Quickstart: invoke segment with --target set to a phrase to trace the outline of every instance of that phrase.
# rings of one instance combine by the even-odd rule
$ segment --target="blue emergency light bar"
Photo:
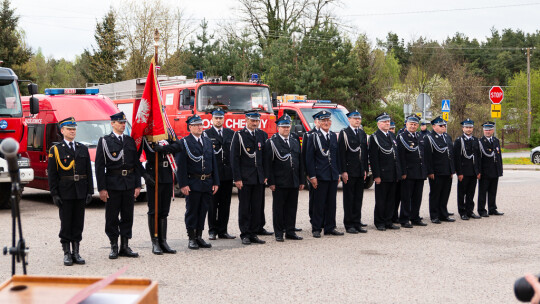
[[[196,80],[203,80],[204,78],[204,71],[197,71],[196,70],[195,75]]]
[[[49,88],[45,89],[45,95],[54,95],[73,94],[90,94],[92,95],[99,94],[99,89],[97,88]]]
[[[318,103],[331,103],[331,101],[329,100],[317,100]]]
[[[306,102],[306,100],[302,100],[294,99],[295,100],[290,100],[290,102],[297,103]]]
[[[255,73],[253,74],[251,74],[251,76],[250,80],[253,82],[255,82],[259,80],[259,75]]]

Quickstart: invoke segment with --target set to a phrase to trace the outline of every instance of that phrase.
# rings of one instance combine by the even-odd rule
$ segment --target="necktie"
[[[330,141],[330,137],[328,132],[326,135],[326,138],[329,143]]]
[[[217,131],[219,132],[218,133],[220,137],[222,137],[222,133],[221,129]]]
[[[288,138],[285,138],[284,140],[286,144],[290,147],[288,140]]]
[[[358,135],[358,129],[355,129],[355,134]]]
[[[201,147],[203,146],[201,139],[202,138],[198,138],[198,142]]]
[[[122,144],[123,142],[123,136],[119,135],[121,136],[118,136],[118,138]]]
[[[72,149],[74,152],[75,150],[73,142],[71,142],[69,143],[70,149]]]

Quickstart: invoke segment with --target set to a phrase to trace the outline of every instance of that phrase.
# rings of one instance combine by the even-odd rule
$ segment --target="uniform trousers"
[[[255,236],[260,227],[261,211],[262,203],[261,198],[264,191],[264,184],[260,184],[248,185],[244,184],[242,189],[238,190],[239,204],[238,213],[239,227],[241,232],[240,237],[243,238],[247,237],[250,238]]]
[[[229,218],[233,183],[232,179],[227,181],[220,181],[220,185],[215,195],[214,195],[208,211],[208,217],[209,233],[222,234],[227,233],[227,229]]]
[[[364,181],[363,177],[349,177],[347,183],[343,183],[343,198],[344,218],[343,222],[346,229],[353,228],[357,228],[361,226],[361,212],[363,199],[364,187]]]
[[[80,242],[82,239],[82,234],[84,226],[85,208],[86,203],[84,199],[62,199],[62,204],[59,208],[59,214],[61,225],[59,235],[61,243]]]
[[[376,227],[386,227],[392,225],[392,221],[394,210],[395,199],[395,195],[397,184],[396,182],[386,182],[382,181],[381,183],[375,185],[375,200],[374,219],[374,223]]]
[[[496,202],[496,198],[498,183],[499,178],[491,178],[481,177],[478,183],[479,187],[478,196],[478,214],[486,214],[485,204],[486,206],[486,198],[487,196],[488,210],[491,212],[496,210],[497,208]]]
[[[473,213],[474,207],[474,196],[476,188],[477,179],[476,176],[463,176],[462,182],[458,180],[457,189],[457,203],[458,211],[460,215],[469,215]]]
[[[406,179],[401,181],[401,210],[399,220],[401,224],[409,223],[409,221],[418,222],[420,221],[419,211],[420,211],[421,204],[424,185],[424,179]]]
[[[130,189],[126,190],[107,190],[109,198],[107,200],[105,208],[105,234],[111,239],[117,239],[119,235],[126,237],[129,239],[132,237],[132,231],[134,207],[134,189]],[[120,220],[118,217],[120,214]]]
[[[446,218],[449,216],[447,209],[447,206],[452,184],[452,175],[434,175],[434,179],[429,179],[430,190],[429,197],[429,203],[430,219],[433,220],[437,219]]]
[[[204,229],[205,220],[210,204],[212,200],[212,192],[200,192],[191,190],[186,198],[186,203],[185,222],[187,230],[196,230],[203,231]]]
[[[285,229],[287,235],[295,235],[295,228],[298,200],[299,188],[288,188],[276,187],[272,193],[273,197],[273,226],[276,236],[282,236]]]
[[[312,232],[318,231],[320,232],[324,226],[325,232],[330,232],[336,228],[336,200],[338,181],[324,181],[318,180],[318,186],[313,191],[312,221],[311,219],[312,227]]]
[[[169,213],[170,209],[172,194],[172,183],[159,183],[158,186],[158,219],[163,219],[167,218]],[[154,216],[155,214],[155,187],[148,185],[147,186],[148,207],[149,209],[147,214]]]

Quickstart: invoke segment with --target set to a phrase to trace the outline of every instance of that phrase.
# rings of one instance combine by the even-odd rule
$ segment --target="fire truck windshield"
[[[346,110],[337,108],[324,108],[324,110],[331,112],[331,116],[332,124],[330,128],[331,131],[338,133],[344,128],[349,126],[348,120],[346,116]],[[314,125],[314,120],[312,116],[323,109],[319,108],[302,108],[301,111],[305,117],[306,121],[309,125],[310,129],[313,129]]]
[[[109,120],[101,120],[97,121],[77,121],[77,131],[75,140],[90,147],[96,147],[98,143],[99,138],[106,135],[110,134],[112,132],[112,128],[111,124]],[[125,128],[124,134],[130,135],[131,127],[128,121]]]
[[[249,85],[204,85],[199,88],[197,100],[197,110],[203,112],[218,108],[221,108],[226,111],[243,112],[255,109],[259,109],[269,113],[273,113],[269,91],[268,87]]]
[[[22,112],[20,96],[15,81],[5,85],[0,85],[0,116],[9,117],[22,117]]]

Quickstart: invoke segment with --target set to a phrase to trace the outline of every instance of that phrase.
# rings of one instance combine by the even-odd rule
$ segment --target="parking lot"
[[[239,239],[212,241],[213,249],[187,250],[187,236],[184,223],[185,200],[176,198],[171,207],[169,230],[169,245],[180,251],[175,255],[154,256],[151,251],[146,215],[147,203],[137,203],[135,209],[134,237],[131,242],[132,249],[141,255],[136,259],[121,258],[117,260],[108,260],[109,244],[104,231],[104,205],[96,199],[87,209],[81,252],[87,265],[63,267],[61,246],[58,238],[59,222],[57,208],[53,205],[47,192],[29,189],[25,190],[21,204],[23,231],[30,250],[28,274],[43,275],[105,276],[129,264],[129,268],[125,275],[131,277],[146,277],[158,281],[160,303],[354,303],[516,303],[513,292],[513,281],[527,272],[540,273],[540,212],[538,195],[540,171],[506,171],[499,184],[498,205],[504,216],[465,221],[458,219],[453,223],[382,232],[376,231],[373,226],[374,188],[365,191],[362,221],[368,223],[368,233],[355,235],[312,237],[308,215],[308,191],[301,191],[298,213],[297,226],[304,230],[299,233],[305,240],[278,243],[271,237],[262,237],[268,244],[243,246]],[[11,212],[3,209],[0,213],[0,246],[11,245]],[[238,197],[233,196],[229,233],[239,235],[237,216]],[[11,275],[11,259],[3,255],[0,259],[0,280],[5,281]],[[271,231],[271,191],[266,189],[266,228]],[[427,196],[430,188],[426,181],[421,215],[429,222]],[[339,230],[343,231],[341,197],[341,189],[338,193],[337,221]],[[457,213],[455,177],[448,209]],[[23,272],[18,264],[17,273]]]

